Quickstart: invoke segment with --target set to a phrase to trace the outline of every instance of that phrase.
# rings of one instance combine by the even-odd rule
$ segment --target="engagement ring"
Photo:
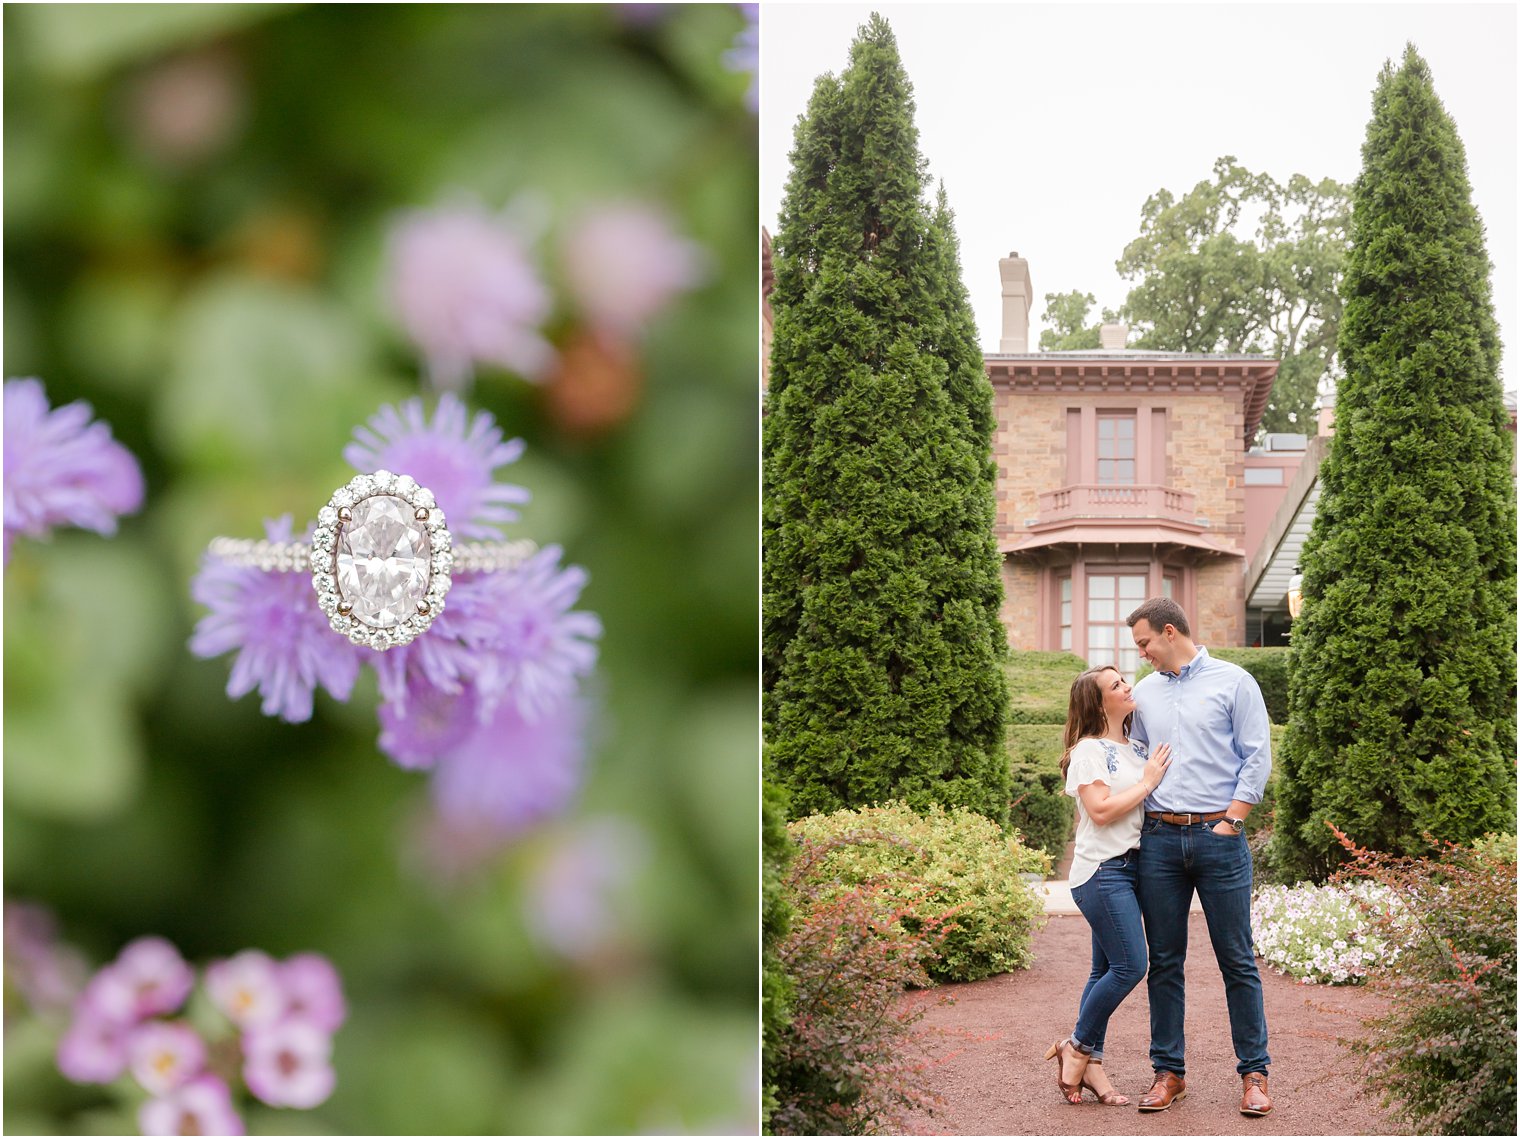
[[[310,543],[217,537],[208,552],[226,563],[272,572],[311,573],[317,603],[334,630],[354,643],[381,651],[410,642],[427,629],[443,608],[453,572],[480,573],[511,569],[531,557],[538,547],[528,540],[465,543],[456,547],[432,493],[408,476],[382,470],[357,476],[335,491],[318,515]]]

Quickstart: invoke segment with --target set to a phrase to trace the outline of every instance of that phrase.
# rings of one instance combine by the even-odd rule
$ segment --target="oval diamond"
[[[426,527],[415,519],[415,509],[404,500],[393,495],[375,495],[357,502],[352,508],[352,521],[340,524],[337,542],[337,587],[343,603],[352,606],[351,617],[373,629],[392,628],[416,613],[418,604],[427,596],[431,575],[431,537]]]

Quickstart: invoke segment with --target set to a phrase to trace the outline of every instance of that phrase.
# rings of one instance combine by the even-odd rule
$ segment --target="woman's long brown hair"
[[[1102,736],[1108,728],[1108,721],[1103,709],[1103,692],[1096,678],[1098,674],[1111,671],[1123,678],[1116,665],[1104,665],[1087,669],[1075,679],[1071,687],[1068,714],[1064,731],[1064,748],[1060,763],[1060,769],[1064,780],[1068,771],[1071,750],[1078,741],[1084,738]],[[1122,731],[1127,737],[1133,718],[1132,712],[1123,722]]]

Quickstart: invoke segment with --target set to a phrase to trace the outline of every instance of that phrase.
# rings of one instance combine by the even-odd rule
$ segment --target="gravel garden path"
[[[1353,1057],[1336,1039],[1357,1034],[1361,1018],[1381,1010],[1383,998],[1361,988],[1305,985],[1262,967],[1272,1064],[1270,1089],[1276,1107],[1268,1117],[1246,1118],[1237,1112],[1241,1089],[1232,1049],[1222,983],[1210,947],[1202,913],[1191,915],[1187,977],[1187,1096],[1167,1111],[1142,1115],[1133,1108],[1105,1107],[1089,1096],[1081,1106],[1064,1104],[1055,1086],[1055,1062],[1041,1059],[1050,1042],[1069,1034],[1089,967],[1090,930],[1081,915],[1054,913],[1033,937],[1035,962],[1030,969],[965,984],[949,984],[905,1000],[930,998],[929,1012],[919,1026],[948,1032],[932,1046],[940,1061],[930,1071],[931,1087],[948,1102],[947,1110],[915,1117],[912,1134],[997,1135],[1335,1135],[1397,1134],[1399,1129],[1353,1077]],[[1148,1000],[1144,981],[1115,1013],[1108,1034],[1105,1067],[1117,1090],[1137,1101],[1150,1084]]]

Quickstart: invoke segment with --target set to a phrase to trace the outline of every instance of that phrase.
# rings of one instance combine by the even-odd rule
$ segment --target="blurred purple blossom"
[[[267,1104],[277,1107],[312,1108],[323,1102],[330,1096],[335,1085],[335,1074],[330,1064],[331,1040],[329,1034],[310,1022],[302,1019],[288,1019],[269,1027],[256,1029],[245,1034],[242,1041],[244,1056],[243,1075],[249,1090]]]
[[[402,325],[424,355],[433,384],[442,389],[459,390],[467,384],[477,363],[493,364],[536,380],[553,361],[553,349],[538,330],[552,310],[552,297],[530,259],[525,242],[506,221],[473,203],[405,213],[394,225],[389,239],[389,293]]]
[[[258,950],[244,950],[230,958],[211,963],[206,970],[206,990],[214,1005],[238,1027],[247,1030],[268,1026],[278,1022],[286,1011],[286,998],[277,963],[268,955]]]
[[[285,1017],[304,1020],[327,1034],[334,1032],[345,1022],[347,1010],[339,976],[334,966],[326,957],[313,953],[301,953],[286,959],[279,965],[279,981],[285,996]]]
[[[496,469],[518,460],[525,446],[519,438],[505,442],[491,415],[483,411],[470,418],[464,404],[453,393],[444,393],[429,424],[420,399],[409,400],[398,408],[386,405],[366,425],[355,429],[355,441],[344,448],[344,458],[362,474],[383,469],[408,475],[431,491],[447,516],[449,528],[459,537],[478,539],[500,538],[499,524],[517,520],[518,513],[510,507],[528,502],[531,495],[522,487],[493,481]]]
[[[228,1085],[216,1076],[205,1073],[162,1097],[149,1100],[140,1107],[138,1115],[140,1129],[144,1135],[155,1136],[202,1135],[215,1136],[240,1136],[246,1133],[244,1123],[235,1109]]]
[[[56,1053],[58,1069],[68,1079],[77,1083],[109,1083],[121,1076],[127,1067],[126,1041],[131,1028],[128,1024],[109,1021],[82,1000],[76,1006],[73,1019],[60,1040]]]
[[[589,325],[615,339],[633,339],[677,295],[696,286],[708,276],[709,257],[699,245],[677,234],[668,215],[657,207],[643,203],[629,202],[603,205],[584,215],[570,231],[563,245],[567,283]]]
[[[633,824],[611,816],[586,822],[560,839],[529,878],[525,908],[528,925],[535,938],[556,954],[576,961],[590,958],[616,938],[619,919],[616,902],[624,897],[647,863],[649,852],[646,836]]]
[[[746,104],[752,113],[758,113],[759,105],[758,78],[759,46],[759,3],[743,3],[737,5],[746,20],[746,26],[736,35],[734,44],[724,56],[724,63],[730,70],[750,72],[751,82],[746,94]]]
[[[198,622],[190,642],[191,652],[206,659],[234,650],[237,654],[227,688],[228,696],[236,700],[257,687],[262,697],[261,712],[292,722],[308,721],[313,711],[313,695],[318,684],[340,701],[347,701],[359,673],[360,659],[348,642],[331,631],[326,618],[314,603],[310,579],[303,574],[265,572],[256,568],[230,565],[208,553],[191,585],[192,597],[211,611]],[[292,539],[291,519],[287,516],[266,522],[266,535],[272,542]]]
[[[92,407],[82,400],[51,410],[42,383],[34,378],[8,379],[4,386],[4,493],[4,558],[7,563],[15,534],[44,538],[55,525],[72,525],[107,535],[116,533],[118,515],[134,512],[143,504],[144,480],[136,459],[112,437],[110,427],[102,421],[91,422]]]
[[[127,1043],[128,1066],[139,1084],[152,1095],[159,1096],[167,1094],[201,1073],[205,1066],[207,1054],[206,1046],[200,1035],[187,1024],[163,1021],[148,1021],[132,1031]]]
[[[535,720],[527,720],[510,702],[499,705],[494,715],[459,745],[440,758],[433,772],[432,792],[440,816],[451,826],[493,833],[505,841],[531,825],[565,810],[580,785],[586,742],[585,708],[577,699],[562,704]]]
[[[169,941],[157,937],[142,937],[125,946],[113,963],[100,970],[87,985],[81,998],[96,1015],[113,1023],[129,1025],[149,1016],[171,1013],[183,1004],[194,983],[194,972]]]
[[[6,899],[3,905],[4,982],[35,1012],[68,1007],[79,994],[88,975],[88,968],[78,950],[58,940],[55,920],[49,910],[35,903]],[[15,1011],[7,1001],[5,1012],[7,1019]]]

